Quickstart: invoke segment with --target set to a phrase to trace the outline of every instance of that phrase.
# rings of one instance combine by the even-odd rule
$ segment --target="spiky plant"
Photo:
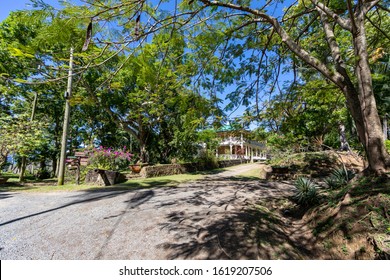
[[[325,183],[331,188],[333,189],[342,187],[346,185],[354,176],[354,174],[350,171],[349,171],[344,168],[339,168],[341,169],[334,169],[329,177],[325,179]]]
[[[296,189],[295,190],[294,198],[299,205],[307,206],[315,204],[318,200],[319,196],[317,190],[317,185],[311,180],[307,178],[303,177],[300,177],[296,180],[294,185]]]

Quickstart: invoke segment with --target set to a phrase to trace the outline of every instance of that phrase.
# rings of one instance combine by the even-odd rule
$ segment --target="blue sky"
[[[7,18],[10,13],[10,12],[14,11],[27,9],[31,9],[32,7],[30,0],[0,0],[0,21],[2,21],[6,18]],[[55,7],[59,7],[60,5],[59,1],[65,2],[76,3],[81,1],[79,0],[43,0],[43,3],[44,2]]]
[[[0,0],[0,21],[2,21],[8,16],[10,12],[18,10],[28,9],[31,8],[31,2],[28,0]],[[58,4],[58,0],[45,0],[46,3],[54,5],[54,4]]]
[[[18,10],[29,9],[32,7],[30,0],[0,0],[0,21],[2,21],[8,16],[10,12]],[[59,3],[61,0],[43,0],[43,2],[56,7],[59,7],[60,5]],[[62,0],[64,2],[78,3],[82,2],[82,0]],[[242,108],[238,110],[232,113],[232,116],[242,114]],[[289,3],[291,0],[286,1]]]

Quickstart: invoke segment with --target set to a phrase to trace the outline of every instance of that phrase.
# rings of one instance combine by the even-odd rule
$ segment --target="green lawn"
[[[78,185],[69,183],[62,186],[57,186],[57,179],[37,180],[32,176],[27,176],[25,184],[18,184],[18,175],[10,173],[2,173],[1,177],[8,177],[9,179],[6,185],[0,185],[0,192],[14,191],[19,192],[57,192],[61,191],[108,190],[128,190],[140,188],[163,187],[175,187],[182,183],[190,181],[202,179],[205,175],[216,174],[227,170],[234,169],[234,165],[233,167],[224,168],[194,173],[174,175],[143,179],[131,179],[124,183],[112,186],[104,187],[82,184]],[[255,178],[259,178],[259,170],[256,168],[244,173],[239,176],[243,179],[250,177],[251,179]]]
[[[23,192],[45,192],[68,191],[100,190],[128,190],[140,188],[161,187],[175,187],[182,183],[203,178],[204,174],[184,174],[142,179],[133,179],[121,184],[107,187],[101,187],[83,184],[79,185],[71,184],[66,184],[62,186],[57,186],[55,179],[37,181],[27,180],[25,185],[21,185],[17,183],[17,177],[11,176],[7,176],[7,174],[2,174],[2,176],[11,178],[7,181],[12,184],[0,185],[0,192],[12,191]]]

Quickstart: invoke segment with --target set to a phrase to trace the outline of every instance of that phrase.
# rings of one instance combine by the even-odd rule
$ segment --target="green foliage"
[[[211,170],[212,169],[218,168],[218,160],[215,155],[214,151],[206,150],[205,150],[201,152],[201,154],[197,157],[197,161],[203,164],[206,168]]]
[[[292,136],[294,135],[290,134],[286,133],[287,134],[277,133],[272,132],[267,135],[267,144],[271,149],[275,149],[281,151],[286,151],[291,150],[293,146],[297,143],[297,139]],[[304,143],[300,140],[300,144]]]
[[[85,74],[85,92],[80,94],[82,99],[93,100],[92,104],[85,103],[79,105],[83,110],[96,111],[97,104],[109,115],[108,120],[114,120],[115,124],[110,126],[110,122],[104,123],[104,133],[97,135],[100,140],[109,140],[107,136],[109,131],[111,136],[120,134],[125,138],[134,140],[132,151],[137,151],[142,161],[150,163],[168,163],[173,159],[184,161],[192,161],[197,152],[198,136],[199,129],[205,125],[206,120],[213,111],[211,104],[206,98],[196,94],[187,87],[188,80],[191,73],[187,60],[177,59],[183,55],[184,47],[183,37],[179,32],[155,34],[152,42],[144,45],[143,49],[136,53],[127,57],[119,56],[97,69],[89,69]],[[123,64],[115,77],[111,77],[111,69]],[[108,79],[111,81],[107,89],[98,86]],[[92,122],[96,122],[92,116],[87,116]],[[116,137],[110,137],[110,141],[116,141]],[[106,141],[104,145],[116,145]]]
[[[330,134],[335,135],[338,141],[338,122],[344,123],[347,118],[347,112],[344,104],[345,100],[340,91],[322,80],[313,78],[300,85],[285,90],[289,92],[289,95],[282,94],[274,96],[272,100],[268,103],[265,111],[261,114],[262,126],[274,128],[267,138],[267,143],[279,149],[294,148],[298,153],[298,149],[319,150],[323,148],[324,138]],[[329,143],[333,147],[339,147],[339,141]]]
[[[385,146],[388,153],[390,154],[390,140],[386,140],[385,142]]]
[[[334,169],[329,177],[326,178],[325,181],[329,188],[334,189],[343,187],[347,185],[350,180],[354,177],[354,174],[350,171],[349,171],[344,168],[340,168],[338,169]]]
[[[62,2],[62,9],[55,9],[37,0],[34,5],[41,10],[12,13],[0,26],[0,109],[10,114],[24,114],[29,103],[28,92],[39,91],[38,119],[51,124],[46,130],[49,143],[40,149],[38,158],[55,158],[59,149],[63,108],[63,92],[66,86],[66,76],[70,45],[75,47],[75,71],[78,80],[71,101],[72,108],[70,149],[93,144],[116,147],[127,145],[138,151],[141,158],[150,162],[168,162],[173,158],[192,161],[196,152],[196,145],[205,138],[210,150],[215,148],[217,142],[206,135],[198,134],[210,118],[216,123],[221,119],[221,100],[226,96],[231,102],[226,109],[233,109],[242,104],[251,112],[250,120],[255,116],[262,121],[263,130],[253,137],[264,140],[275,149],[293,150],[312,149],[314,140],[323,144],[324,138],[331,147],[337,146],[337,123],[347,119],[345,100],[338,89],[308,68],[283,45],[275,32],[263,22],[249,22],[245,10],[227,17],[224,8],[204,6],[196,2],[179,4],[180,16],[150,3],[118,0],[105,3],[104,7],[92,1],[82,6]],[[285,11],[285,19],[281,24],[301,47],[333,69],[332,60],[317,13],[310,1],[299,1]],[[369,24],[367,28],[370,45],[370,59],[374,65],[381,63],[375,71],[374,85],[381,116],[387,111],[388,91],[388,56],[383,48],[385,41],[378,30]],[[348,69],[353,69],[351,52],[350,35],[335,24],[334,28],[335,36],[341,47],[341,55]],[[87,52],[80,52],[85,36],[86,26],[93,17],[93,37]],[[291,84],[287,82],[283,85],[277,81],[279,74],[291,70],[300,77]],[[328,1],[329,7],[341,16],[345,16],[345,1]],[[386,30],[389,21],[381,12],[373,11],[371,17]],[[148,40],[135,36],[135,16],[142,14],[139,33],[148,33]],[[29,85],[21,83],[37,80],[47,81],[52,78],[65,77],[57,82],[45,85]],[[261,114],[260,102],[266,100],[265,92],[271,97]],[[351,122],[347,124],[349,136],[355,136]],[[251,1],[241,1],[239,5],[252,6]],[[269,7],[264,7],[264,12],[271,13]]]
[[[314,182],[307,178],[301,177],[299,177],[295,182],[294,184],[295,188],[295,193],[293,197],[296,202],[300,205],[304,206],[308,206],[313,205],[318,202],[319,198],[319,196],[317,190],[317,186]]]
[[[211,150],[209,151],[214,151],[218,148],[219,142],[219,140],[216,131],[212,129],[206,129],[199,132],[198,133],[198,137],[199,141],[205,143],[206,145],[206,149]]]
[[[45,179],[49,179],[51,176],[50,172],[48,170],[44,169],[39,169],[36,174],[35,176],[36,178],[41,180]]]
[[[31,152],[37,149],[45,144],[47,140],[46,134],[44,130],[43,124],[37,121],[30,121],[26,115],[10,117],[12,116],[0,116],[0,148],[9,154],[13,153],[22,156],[29,156]]]

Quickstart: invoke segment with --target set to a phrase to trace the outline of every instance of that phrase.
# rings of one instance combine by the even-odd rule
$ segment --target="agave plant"
[[[334,169],[329,177],[325,179],[325,183],[331,188],[333,189],[345,186],[348,182],[350,180],[354,177],[354,174],[350,171],[349,171],[344,168],[339,168],[341,169]]]
[[[304,205],[306,206],[315,204],[318,200],[319,196],[318,197],[317,186],[312,180],[303,177],[299,177],[295,182],[294,186],[296,187],[294,198],[299,205]]]

